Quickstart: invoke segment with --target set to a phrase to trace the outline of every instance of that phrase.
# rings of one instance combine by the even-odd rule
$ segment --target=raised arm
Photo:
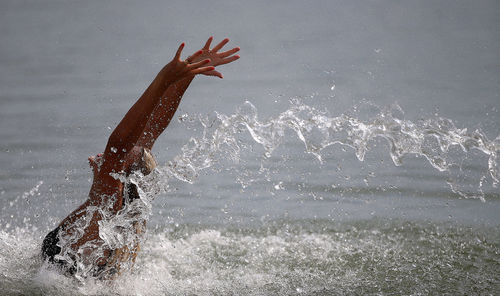
[[[192,79],[194,75],[215,70],[213,66],[205,66],[211,61],[207,59],[191,63],[181,61],[180,56],[185,43],[182,43],[179,48],[173,60],[164,67],[136,103],[130,109],[112,133],[109,138],[107,146],[104,152],[104,158],[106,162],[106,154],[110,152],[115,155],[126,154],[134,146],[141,135],[147,123],[150,116],[167,88],[180,80],[188,78]],[[117,152],[113,152],[111,148],[116,148]]]
[[[211,61],[207,59],[194,62],[189,62],[181,61],[180,57],[184,44],[183,42],[178,49],[172,61],[167,64],[158,74],[151,84],[144,93],[130,109],[109,137],[107,145],[102,156],[103,161],[97,176],[97,180],[94,180],[91,190],[90,197],[100,203],[101,198],[106,198],[116,193],[116,189],[120,182],[110,175],[110,173],[119,173],[123,168],[125,156],[135,145],[142,134],[150,116],[166,89],[180,80],[187,79],[191,79],[197,74],[213,71],[215,67],[206,65]],[[115,208],[121,208],[119,201]]]
[[[194,77],[195,76],[191,76],[178,81],[167,88],[158,104],[151,115],[139,140],[136,145],[151,149],[159,136],[167,127],[174,115],[178,107],[182,97]],[[239,55],[233,55],[240,50],[239,46],[224,52],[219,52],[230,40],[226,38],[210,50],[210,45],[214,37],[210,37],[205,44],[204,47],[186,60],[189,63],[196,63],[208,59],[211,61],[205,65],[215,67],[232,62],[239,59]],[[200,74],[212,76],[223,78],[221,73],[214,69]]]

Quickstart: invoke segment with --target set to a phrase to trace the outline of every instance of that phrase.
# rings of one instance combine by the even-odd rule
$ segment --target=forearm
[[[162,69],[150,85],[143,94],[129,110],[110,136],[105,152],[112,148],[118,149],[117,153],[121,153],[122,150],[129,151],[137,141],[141,135],[145,127],[152,112],[159,102],[162,95],[169,86],[166,82],[167,76]]]
[[[156,140],[170,123],[181,101],[182,97],[192,81],[194,77],[189,77],[176,82],[167,88],[163,94],[159,102],[150,117],[139,140],[138,139],[137,145],[150,149],[152,148]]]

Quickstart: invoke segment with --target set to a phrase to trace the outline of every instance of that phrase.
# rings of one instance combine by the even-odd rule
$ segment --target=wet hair
[[[139,162],[135,163],[131,166],[130,171],[127,175],[128,176],[134,172],[139,171],[145,176],[151,173],[156,167],[157,163],[150,150],[146,148],[141,148],[141,157]],[[128,201],[131,202],[135,199],[140,198],[137,186],[131,182],[127,182],[125,188],[128,197]]]

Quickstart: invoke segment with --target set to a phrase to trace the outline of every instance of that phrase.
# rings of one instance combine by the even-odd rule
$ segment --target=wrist
[[[158,81],[161,82],[162,86],[166,86],[167,87],[171,84],[175,82],[176,79],[175,74],[173,70],[173,67],[171,63],[169,63],[163,67],[160,71],[157,76]]]

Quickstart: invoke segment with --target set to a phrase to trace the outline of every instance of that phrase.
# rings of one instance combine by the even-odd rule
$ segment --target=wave
[[[162,229],[147,235],[144,250],[133,269],[115,281],[97,281],[89,277],[80,282],[62,275],[41,262],[38,252],[39,238],[36,232],[22,229],[15,235],[0,231],[0,266],[1,270],[0,283],[3,295],[131,295],[215,295],[321,295],[344,294],[414,294],[425,293],[464,294],[489,294],[499,288],[500,280],[496,272],[500,266],[500,259],[497,253],[500,236],[498,229],[465,227],[446,224],[416,223],[400,221],[382,221],[377,219],[338,224],[323,220],[277,221],[250,228],[206,227],[191,225]]]

